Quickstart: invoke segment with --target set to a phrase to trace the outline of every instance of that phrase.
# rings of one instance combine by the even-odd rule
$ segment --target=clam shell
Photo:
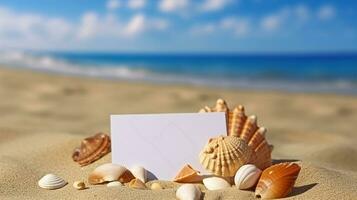
[[[246,164],[248,165],[243,165],[243,166],[239,168],[235,176],[234,181],[236,186],[240,189],[247,189],[251,188],[256,185],[262,172],[260,169],[255,166],[251,164]]]
[[[148,182],[147,181],[147,170],[144,168],[140,166],[135,166],[131,168],[130,171],[134,176],[136,178],[140,180],[144,183]]]
[[[118,181],[112,181],[114,182],[109,182],[107,185],[107,187],[120,187],[124,185],[120,182]]]
[[[216,138],[211,138],[208,143],[200,154],[199,158],[201,163],[205,169],[209,171],[218,176],[229,177],[233,177],[238,169],[243,165],[249,163],[252,156],[252,151],[244,141],[237,137],[231,136],[220,136]]]
[[[58,189],[63,187],[68,183],[65,180],[58,176],[53,174],[48,174],[44,176],[38,181],[38,184],[41,188],[53,190],[54,189]]]
[[[192,184],[183,184],[177,189],[176,193],[176,197],[180,200],[199,200],[201,196],[201,192],[199,188],[196,185]]]
[[[147,189],[146,185],[139,179],[134,179],[130,181],[129,186],[130,188],[137,189]]]
[[[203,179],[203,183],[205,187],[209,190],[218,190],[227,188],[231,187],[230,183],[225,179],[224,178],[212,176],[213,177],[208,177]]]
[[[199,174],[199,172],[195,170],[188,164],[186,164],[179,172],[176,176],[173,181],[175,182],[184,183],[195,183],[202,182],[203,177]]]
[[[226,112],[227,134],[229,136],[234,136],[240,138],[247,143],[250,148],[252,149],[253,153],[250,159],[251,163],[255,165],[262,170],[272,165],[271,154],[272,150],[272,146],[268,144],[268,143],[265,137],[266,128],[258,126],[257,121],[257,117],[254,115],[248,117],[245,113],[245,108],[241,105],[236,106],[233,110],[230,110],[226,102],[222,99],[218,99],[215,106],[211,108],[207,106],[199,111],[202,112]]]
[[[80,146],[75,149],[72,155],[72,159],[76,162],[83,166],[87,165],[97,160],[111,151],[111,144],[110,137],[107,135],[103,133],[99,133],[91,137],[86,138],[82,141]]]
[[[131,180],[135,178],[129,170],[124,167],[120,165],[110,163],[106,163],[106,164],[101,165],[95,169],[92,173],[90,173],[88,180],[90,184],[98,184],[106,182],[117,181],[124,183],[130,182]]]
[[[300,171],[301,167],[294,163],[281,163],[272,166],[264,170],[260,178],[255,191],[255,196],[264,199],[282,198],[287,196],[291,191],[294,185]]]

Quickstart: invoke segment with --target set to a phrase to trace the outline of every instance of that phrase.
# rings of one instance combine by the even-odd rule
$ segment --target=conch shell
[[[140,180],[144,183],[148,182],[147,181],[147,171],[144,167],[140,166],[135,166],[131,168],[130,171],[134,176],[136,178]]]
[[[111,151],[111,144],[110,137],[107,135],[103,133],[97,133],[97,134],[91,137],[86,138],[81,142],[81,146],[76,148],[73,153],[72,156],[73,160],[83,166],[87,165],[97,160]]]
[[[180,171],[176,176],[173,181],[175,182],[184,183],[195,183],[202,182],[203,177],[199,174],[199,172],[195,170],[188,164],[186,164]]]
[[[147,189],[146,185],[141,180],[136,178],[136,179],[131,180],[129,184],[129,187],[135,189]]]
[[[251,150],[253,152],[249,159],[249,163],[253,164],[262,170],[272,165],[271,154],[273,147],[269,145],[265,137],[266,128],[258,126],[257,121],[257,117],[254,115],[248,117],[245,113],[244,106],[240,105],[231,110],[229,108],[224,100],[218,99],[215,106],[211,108],[207,106],[199,111],[202,112],[226,112],[227,134],[229,136],[234,136],[245,142]],[[218,166],[221,163],[217,163]]]
[[[241,166],[236,173],[234,180],[236,186],[240,189],[247,189],[251,188],[256,185],[262,172],[260,169],[255,166],[251,164]]]
[[[68,183],[65,180],[58,176],[53,174],[47,174],[38,181],[38,185],[42,188],[51,190],[58,189],[63,187]]]
[[[230,183],[225,179],[224,178],[212,176],[213,177],[208,177],[203,179],[203,183],[205,187],[209,190],[218,190],[227,188],[231,187]]]
[[[177,189],[176,193],[176,197],[180,200],[199,200],[201,196],[201,192],[199,188],[196,185],[192,184],[183,184]]]
[[[257,185],[255,192],[255,196],[264,199],[282,198],[287,196],[291,191],[294,185],[300,171],[301,167],[294,163],[281,163],[272,166],[264,170]]]
[[[123,183],[125,183],[129,182],[133,179],[135,178],[131,172],[126,168],[120,165],[110,163],[106,163],[96,168],[89,176],[88,180],[90,184],[97,184],[114,181],[119,181]]]

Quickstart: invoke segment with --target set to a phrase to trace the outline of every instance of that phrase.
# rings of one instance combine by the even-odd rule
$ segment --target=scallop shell
[[[201,192],[199,188],[196,185],[192,184],[183,184],[177,189],[176,193],[176,197],[180,200],[199,200],[201,196]]]
[[[281,163],[272,166],[264,170],[257,185],[255,192],[255,196],[265,199],[280,198],[286,197],[291,191],[294,185],[300,171],[301,167],[294,163]]]
[[[111,151],[111,144],[110,137],[107,135],[103,133],[99,133],[91,137],[86,138],[81,142],[81,146],[76,148],[73,153],[72,156],[73,160],[83,166],[87,165],[97,160]]]
[[[227,132],[227,136],[235,136],[246,142],[251,150],[252,148],[253,153],[250,159],[250,163],[255,165],[262,170],[272,165],[271,154],[273,147],[272,145],[269,145],[265,137],[266,128],[258,126],[257,121],[257,117],[254,115],[250,116],[246,116],[244,107],[241,105],[237,106],[232,110],[230,110],[226,102],[222,99],[218,99],[215,106],[211,108],[206,106],[206,107],[200,110],[200,112],[226,112]]]
[[[216,175],[224,177],[230,177],[234,176],[237,170],[243,165],[249,163],[252,156],[252,151],[244,141],[236,137],[232,136],[220,136],[216,138],[211,138],[208,143],[200,154],[199,159],[200,157],[200,162],[204,168]]]
[[[101,165],[94,170],[89,176],[88,180],[90,184],[98,184],[106,182],[117,181],[124,183],[130,182],[131,180],[135,178],[131,172],[127,169],[124,167],[120,165],[110,163],[106,163],[106,164]]]
[[[202,182],[203,177],[199,174],[199,172],[195,170],[188,164],[186,164],[180,171],[176,176],[173,181],[175,182],[184,183],[195,183]]]
[[[225,179],[224,178],[212,176],[213,177],[208,177],[203,179],[203,183],[205,187],[209,190],[218,190],[227,188],[231,187],[230,183]]]
[[[140,166],[135,166],[131,168],[130,171],[134,176],[136,178],[140,180],[144,183],[148,182],[147,181],[147,170],[144,168]]]
[[[146,185],[141,180],[136,178],[136,179],[131,180],[129,184],[129,187],[135,189],[147,189]]]
[[[68,183],[65,180],[58,176],[53,174],[48,174],[44,176],[38,181],[38,185],[42,188],[51,190],[56,189],[58,189],[63,187]]]
[[[234,181],[236,186],[240,189],[247,189],[251,188],[256,185],[262,172],[260,169],[255,166],[251,164],[246,164],[248,165],[243,165],[243,166],[239,168],[235,176]]]

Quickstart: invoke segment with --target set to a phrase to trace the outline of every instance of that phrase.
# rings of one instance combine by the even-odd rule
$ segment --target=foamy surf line
[[[25,68],[38,71],[43,71],[52,73],[56,73],[75,76],[96,77],[96,78],[111,79],[134,81],[144,81],[156,83],[183,84],[228,88],[258,89],[259,90],[279,90],[291,92],[308,92],[331,93],[348,94],[357,95],[357,84],[353,82],[345,80],[310,82],[301,82],[285,80],[274,80],[256,79],[252,80],[248,78],[241,78],[236,79],[221,77],[210,77],[210,78],[194,75],[166,73],[160,73],[146,69],[145,67],[132,69],[130,66],[124,65],[94,65],[71,62],[67,60],[48,55],[35,55],[17,51],[11,52],[0,52],[0,64],[14,68]]]

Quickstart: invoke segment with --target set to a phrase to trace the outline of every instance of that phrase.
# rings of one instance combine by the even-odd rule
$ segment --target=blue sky
[[[309,1],[285,0],[157,0],[153,1],[145,0],[52,0],[0,0],[0,49],[21,49],[75,51],[108,51],[131,52],[284,52],[339,51],[357,51],[357,2],[353,0]]]

